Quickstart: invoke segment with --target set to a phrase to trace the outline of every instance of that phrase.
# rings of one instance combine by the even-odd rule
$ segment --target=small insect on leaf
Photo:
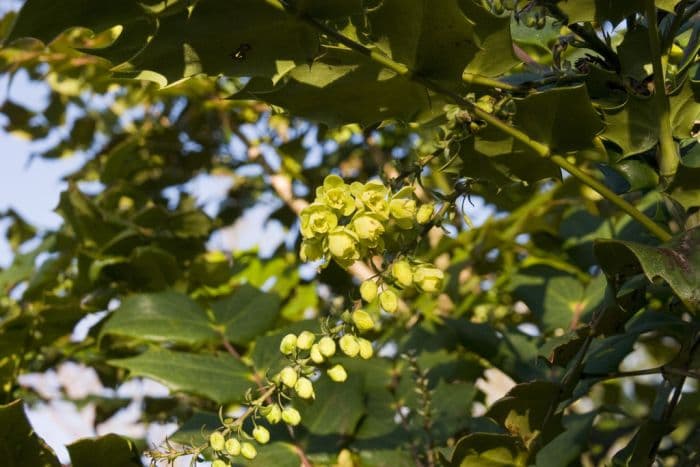
[[[253,48],[249,43],[244,43],[239,45],[239,47],[235,51],[231,52],[229,56],[236,61],[242,61],[246,59],[246,54]]]

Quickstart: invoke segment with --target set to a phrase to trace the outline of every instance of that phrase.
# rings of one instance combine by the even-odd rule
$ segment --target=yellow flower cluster
[[[398,231],[415,229],[416,224],[427,224],[433,217],[434,207],[432,203],[419,205],[411,187],[405,187],[394,194],[382,182],[375,180],[363,184],[358,182],[347,185],[340,176],[330,175],[325,178],[323,186],[317,188],[315,201],[300,213],[301,231],[303,238],[300,255],[304,261],[312,261],[322,259],[326,262],[331,258],[345,268],[374,251],[380,251],[384,248],[386,236]]]

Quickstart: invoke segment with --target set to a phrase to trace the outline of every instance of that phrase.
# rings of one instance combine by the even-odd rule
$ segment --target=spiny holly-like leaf
[[[138,452],[135,447],[131,442],[120,436],[113,434],[109,434],[104,436],[92,439],[83,439],[71,444],[67,446],[73,467],[91,467],[97,464],[106,467],[133,467],[142,466]]]
[[[145,49],[131,60],[127,66],[121,67],[118,71],[150,71],[161,75],[160,85],[202,73],[213,75],[223,74],[231,76],[264,76],[270,78],[298,64],[310,62],[318,53],[318,33],[292,15],[277,9],[260,0],[208,0],[193,4],[192,11],[186,10],[160,18],[158,31]]]
[[[251,374],[244,365],[230,356],[225,354],[213,355],[205,355],[164,350],[149,350],[144,353],[135,357],[113,360],[109,360],[109,364],[130,370],[131,376],[143,376],[151,378],[164,384],[173,391],[193,394],[205,397],[219,404],[224,404],[242,400],[246,390],[251,386]]]
[[[24,404],[18,400],[6,405],[0,405],[0,457],[4,466],[11,467],[33,466],[40,467],[58,467],[60,464],[51,451],[35,433],[28,421],[24,412]]]
[[[155,20],[148,16],[137,0],[125,0],[117,2],[106,2],[79,0],[68,0],[57,2],[50,0],[27,0],[23,5],[9,35],[6,40],[7,43],[22,37],[32,37],[48,43],[65,30],[74,27],[83,27],[98,33],[116,26],[121,26],[122,30],[115,42],[106,48],[90,50],[90,53],[104,57],[116,64],[123,62],[138,52],[146,43],[148,38],[155,30]]]
[[[643,9],[643,3],[636,0],[560,0],[557,5],[568,17],[568,23],[610,20],[615,24],[636,11]]]
[[[487,467],[523,466],[528,453],[516,438],[508,435],[484,433],[474,433],[460,439],[455,446],[449,465],[453,467],[469,467],[474,466]]]
[[[459,0],[459,4],[467,17],[474,25],[474,35],[479,49],[467,64],[465,72],[486,76],[498,76],[508,71],[520,62],[515,56],[513,49],[513,41],[510,30],[511,22],[509,17],[499,17],[492,14],[480,4],[471,0]]]
[[[586,448],[588,437],[597,413],[591,412],[586,414],[574,414],[567,417],[564,420],[565,431],[541,448],[538,452],[536,458],[536,466],[541,467],[546,467],[554,465],[567,465],[578,460],[581,451]]]
[[[162,293],[136,295],[128,298],[112,313],[102,329],[101,335],[115,335],[159,342],[173,342],[196,345],[215,340],[217,336],[203,309],[186,295],[174,292],[161,292]]]
[[[224,335],[230,341],[236,344],[245,344],[268,331],[274,324],[279,314],[280,301],[278,296],[270,293],[263,292],[250,285],[243,285],[235,291],[232,295],[213,304],[212,308],[217,322],[224,327]]]
[[[622,274],[630,275],[641,270],[651,282],[658,277],[666,281],[681,300],[692,310],[699,310],[700,303],[700,228],[695,228],[680,235],[667,245],[659,247],[650,246],[631,242],[610,240],[598,241],[595,245],[595,253],[607,275]]]
[[[257,99],[283,107],[296,115],[302,116],[334,126],[351,122],[356,122],[366,125],[393,118],[409,120],[420,111],[428,108],[430,103],[426,89],[387,70],[350,50],[337,48],[327,48],[320,58],[309,65],[304,64],[293,68],[276,85],[265,79],[252,79],[233,99]],[[439,105],[434,100],[432,105]]]
[[[590,147],[594,138],[604,127],[602,122],[592,105],[585,86],[576,86],[558,88],[529,96],[517,102],[517,109],[514,124],[536,140],[548,144],[553,150],[562,152],[575,151]]]
[[[372,33],[376,35],[379,48],[395,60],[404,64],[422,75],[438,79],[444,79],[453,82],[460,79],[462,71],[478,51],[478,47],[475,41],[474,28],[459,6],[456,0],[385,0],[369,15]]]

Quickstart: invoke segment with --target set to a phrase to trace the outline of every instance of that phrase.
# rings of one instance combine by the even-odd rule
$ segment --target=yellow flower
[[[301,245],[300,252],[300,258],[305,262],[315,261],[323,258],[324,254],[323,245],[321,239],[314,239],[312,240],[303,240]]]
[[[270,424],[277,424],[281,419],[282,412],[278,404],[273,404],[263,407],[261,410],[261,412]]]
[[[304,238],[314,238],[326,235],[337,226],[338,222],[336,215],[325,205],[317,203],[313,203],[300,212],[301,231]]]
[[[309,350],[312,346],[315,340],[315,336],[312,332],[308,331],[303,331],[298,335],[296,343],[297,348],[304,350]]]
[[[280,352],[286,355],[290,355],[296,350],[297,346],[297,336],[293,334],[287,334],[282,340],[280,344]]]
[[[324,204],[342,216],[350,216],[355,210],[355,200],[352,195],[349,186],[345,184],[342,178],[336,175],[329,175],[324,179],[323,186],[317,188],[316,193],[316,201]]]
[[[388,196],[389,192],[386,186],[380,181],[375,180],[365,183],[364,185],[358,182],[353,183],[350,187],[351,191],[360,202],[365,209],[377,215],[382,219],[388,219],[389,211]]]
[[[298,379],[298,375],[296,370],[291,367],[287,366],[281,370],[279,374],[280,380],[285,386],[290,387],[294,387]]]
[[[322,355],[320,351],[319,344],[315,343],[317,344],[313,344],[310,350],[310,357],[313,362],[317,364],[318,364],[322,363],[325,359],[323,355]]]

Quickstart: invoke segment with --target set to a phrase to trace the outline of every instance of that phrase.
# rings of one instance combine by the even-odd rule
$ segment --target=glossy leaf
[[[241,400],[245,392],[251,385],[251,375],[246,367],[231,356],[222,354],[216,355],[208,355],[178,352],[167,350],[149,350],[144,353],[135,357],[114,360],[110,360],[108,364],[129,370],[131,376],[143,376],[151,378],[162,383],[172,390],[201,396],[209,399],[219,404],[224,404]]]
[[[9,467],[18,467],[28,465],[40,467],[58,467],[60,464],[51,451],[35,433],[30,425],[24,412],[24,404],[18,400],[6,405],[0,405],[0,454],[3,460],[3,464]]]
[[[212,304],[212,309],[217,323],[222,326],[225,337],[234,344],[245,344],[251,341],[257,336],[263,334],[273,326],[279,314],[280,304],[279,297],[273,294],[263,292],[249,285],[242,285],[231,296],[218,301]]]
[[[137,295],[128,298],[112,313],[102,329],[101,335],[116,335],[158,342],[174,342],[192,345],[197,345],[216,340],[217,336],[203,309],[195,302],[185,295],[174,292],[160,292],[162,293]]]
[[[83,439],[71,444],[67,447],[71,458],[71,462],[74,467],[91,467],[94,463],[96,459],[100,459],[100,465],[107,467],[134,467],[142,465],[138,452],[135,447],[131,442],[120,436],[113,434],[107,435],[93,439]]]

